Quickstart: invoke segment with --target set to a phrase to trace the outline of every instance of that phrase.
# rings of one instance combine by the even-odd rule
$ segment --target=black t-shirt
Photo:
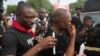
[[[1,42],[2,36],[4,32],[4,30],[2,25],[0,25],[0,44],[1,46]]]
[[[68,33],[67,32],[63,30],[61,33],[61,35],[57,35],[55,32],[55,37],[57,38],[56,51],[56,55],[53,55],[53,48],[52,48],[45,50],[41,51],[39,56],[63,56],[65,51],[67,48],[69,44],[69,38],[70,40]],[[52,36],[52,32],[54,32],[50,29],[49,28],[45,34],[45,38],[47,36]]]
[[[85,47],[84,53],[88,56],[100,56],[100,40],[98,39],[94,42],[91,43],[91,42],[85,40],[87,39],[83,38],[78,38],[76,41],[76,42],[75,46],[76,44],[75,48],[78,53],[79,53],[79,49],[81,44],[85,42],[86,42]]]
[[[31,48],[33,47],[34,43],[34,37],[32,37],[32,35],[28,33],[22,32],[19,31],[12,27],[10,28],[4,33],[2,41],[2,56],[9,55],[21,56]]]

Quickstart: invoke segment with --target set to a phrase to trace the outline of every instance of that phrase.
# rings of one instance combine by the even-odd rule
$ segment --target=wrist
[[[37,51],[41,51],[42,49],[41,45],[39,44],[37,44]]]

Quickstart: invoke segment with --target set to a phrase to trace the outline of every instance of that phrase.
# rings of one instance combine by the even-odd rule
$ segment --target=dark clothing
[[[72,19],[71,23],[74,24],[76,29],[78,30],[79,28],[82,24],[78,17],[77,16],[73,16]]]
[[[81,44],[85,42],[86,42],[85,46],[85,50],[84,53],[88,56],[100,56],[100,40],[97,39],[95,42],[90,42],[88,41],[84,38],[78,38],[76,41],[75,48],[78,53],[79,53],[79,49]]]
[[[15,56],[22,56],[24,53],[26,53],[28,50],[34,46],[34,36],[26,31],[26,32],[25,31],[23,31],[25,29],[23,28],[21,26],[16,23],[15,25],[12,26],[4,33],[4,35],[3,35],[3,39],[2,39],[2,56],[5,56],[5,55],[15,55]],[[22,28],[19,31],[18,28],[16,26],[20,26],[19,28]],[[16,24],[17,24],[17,25]],[[23,29],[23,30],[22,29]],[[22,30],[22,31],[21,31]]]
[[[46,22],[42,20],[38,19],[36,21],[35,19],[36,29],[36,35],[40,35],[39,34],[43,35],[44,33],[45,32],[41,30],[41,26],[46,26]]]
[[[81,25],[78,29],[77,32],[79,35],[79,31],[80,32],[83,30],[84,26],[85,25]],[[87,32],[87,30],[90,28],[87,28],[85,32],[85,34],[80,38],[86,38]],[[79,37],[80,36],[78,36],[78,37]]]
[[[1,44],[1,39],[4,32],[3,26],[1,24],[0,27],[0,46]]]
[[[1,46],[1,41],[2,43],[1,39],[2,41],[2,36],[4,32],[3,26],[0,25],[0,48]],[[0,55],[1,53],[1,47],[0,49]]]
[[[39,55],[42,56],[63,56],[65,51],[67,48],[69,44],[69,38],[70,40],[68,33],[66,31],[62,31],[60,36],[59,34],[58,36],[55,32],[55,37],[57,38],[56,51],[56,55],[53,55],[53,48],[45,50],[44,50],[40,53],[43,53]],[[46,32],[45,36],[52,36],[52,32],[54,32],[50,29]]]

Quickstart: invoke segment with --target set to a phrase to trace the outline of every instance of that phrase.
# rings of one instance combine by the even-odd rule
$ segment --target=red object
[[[55,3],[54,6],[54,10],[59,9],[57,8],[62,8],[67,10],[68,12],[69,10],[69,5],[59,3]]]
[[[12,26],[18,30],[22,32],[23,32],[27,33],[32,34],[33,37],[35,37],[35,33],[31,30],[33,29],[27,29],[29,30],[26,29],[16,22],[16,20],[14,21],[13,22]]]

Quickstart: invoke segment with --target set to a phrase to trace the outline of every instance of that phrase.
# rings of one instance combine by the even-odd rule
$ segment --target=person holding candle
[[[55,10],[51,15],[50,18],[51,26],[46,32],[44,36],[44,37],[48,36],[52,36],[57,39],[56,45],[52,48],[47,49],[40,52],[40,56],[73,56],[74,54],[74,45],[75,41],[76,31],[75,26],[71,24],[71,15],[69,11],[67,11],[64,9],[58,8],[60,9]]]

